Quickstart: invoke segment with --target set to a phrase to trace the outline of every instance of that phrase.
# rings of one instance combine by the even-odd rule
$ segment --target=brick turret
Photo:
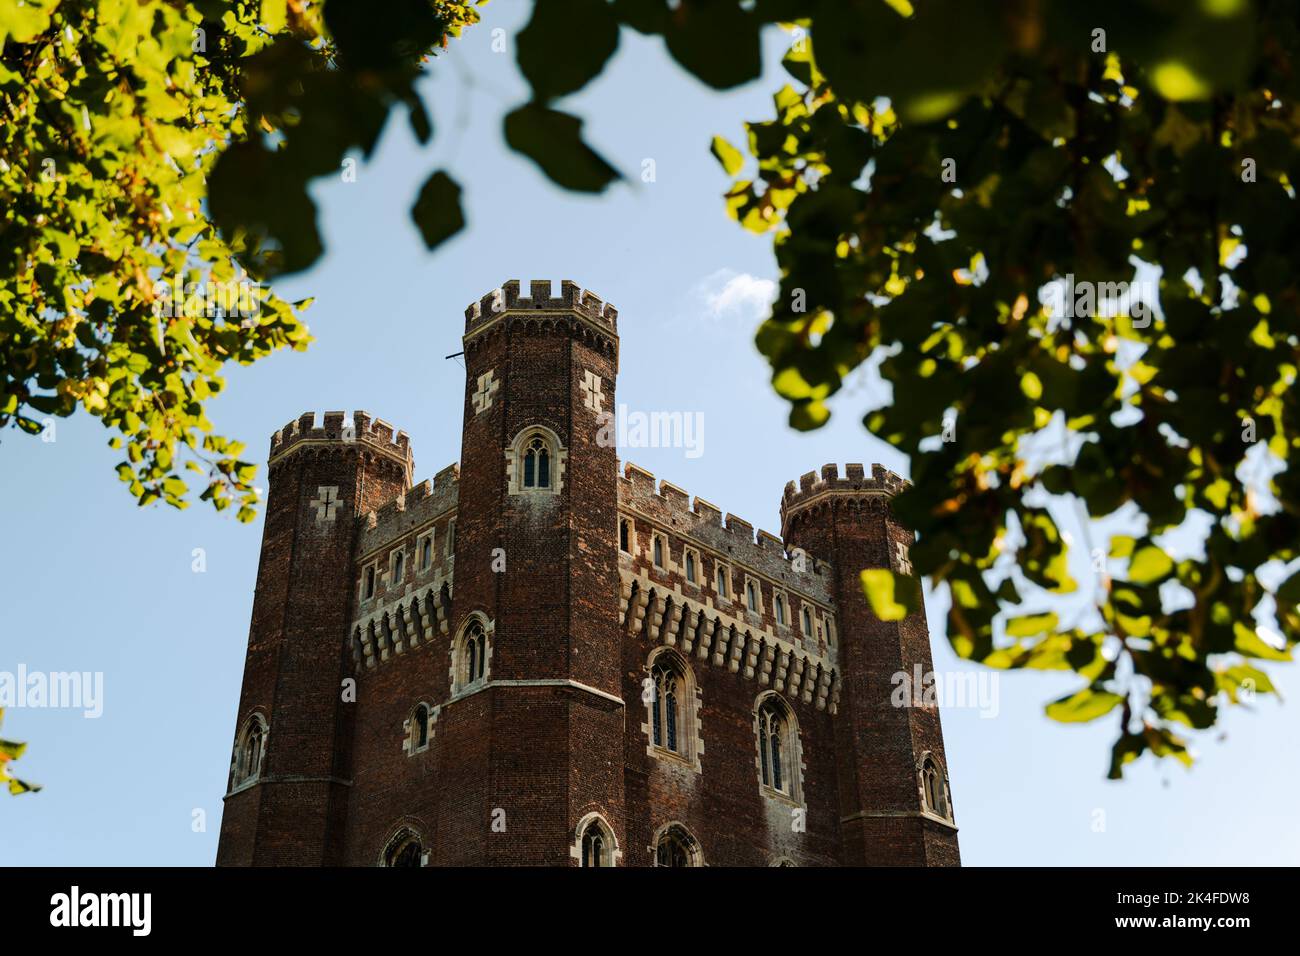
[[[265,523],[236,732],[237,740],[264,727],[251,767],[241,765],[239,745],[228,782],[217,861],[219,865],[325,865],[340,862],[347,801],[348,717],[340,689],[346,666],[340,635],[346,634],[352,610],[352,553],[358,517],[405,492],[413,464],[406,435],[358,410],[349,425],[343,412],[326,412],[321,428],[309,412],[274,433],[271,444]]]
[[[580,817],[598,811],[623,841],[622,757],[624,714],[620,680],[621,645],[617,628],[616,448],[600,442],[601,412],[613,409],[618,350],[614,309],[567,280],[556,298],[548,281],[532,280],[529,297],[521,297],[516,280],[467,309],[464,348],[467,375],[455,563],[457,580],[452,652],[463,656],[466,631],[480,623],[490,634],[483,691],[463,690],[443,712],[448,739],[463,742],[448,785],[466,796],[443,815],[441,830],[451,863],[568,863]]]
[[[900,673],[912,681],[918,665],[923,676],[933,673],[925,606],[900,621],[880,621],[869,607],[859,578],[862,569],[887,568],[904,575],[912,572],[907,552],[915,537],[894,519],[889,506],[890,497],[907,487],[903,479],[876,464],[868,478],[862,464],[848,464],[843,478],[833,463],[786,485],[781,507],[783,535],[788,545],[831,563],[841,632],[841,663],[844,683],[836,729],[841,834],[844,863],[864,865],[956,865],[959,861],[956,830],[953,826],[939,713],[935,706],[897,706]],[[938,774],[943,788],[928,804],[924,790],[927,761]]]

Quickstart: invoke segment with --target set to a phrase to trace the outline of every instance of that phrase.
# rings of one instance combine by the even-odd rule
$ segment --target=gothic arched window
[[[655,746],[677,753],[681,752],[679,744],[680,706],[680,676],[676,668],[667,662],[657,664],[652,670],[652,740]]]
[[[927,753],[922,762],[921,778],[923,797],[926,810],[945,819],[951,819],[951,808],[948,796],[945,775],[935,759]]]
[[[751,611],[758,611],[758,591],[756,585],[751,581],[746,584],[747,607]]]
[[[802,610],[802,626],[804,634],[811,636],[813,632],[812,617],[809,607],[805,605]]]
[[[620,520],[620,550],[626,553],[630,553],[630,522],[626,519]]]
[[[463,626],[452,647],[452,681],[453,693],[460,693],[487,680],[491,654],[490,637],[491,625],[476,613]]]
[[[544,489],[550,487],[551,454],[546,442],[541,435],[534,435],[525,446],[523,461],[523,487]]]
[[[773,789],[783,793],[788,792],[789,775],[786,763],[788,757],[785,742],[787,731],[784,715],[780,706],[774,699],[769,699],[759,711],[759,745],[762,782]]]
[[[267,726],[262,714],[252,714],[237,737],[232,769],[231,786],[233,788],[256,779],[260,773],[266,750]]]
[[[659,836],[656,845],[656,867],[692,867],[701,865],[700,853],[698,843],[685,828],[678,824],[674,824],[665,828]]]
[[[671,648],[661,647],[650,654],[643,689],[642,700],[646,710],[644,727],[647,739],[647,754],[657,759],[684,761],[698,773],[702,770],[700,759],[703,749],[699,731],[699,694],[693,671],[683,656]]]
[[[769,796],[778,796],[801,804],[803,800],[799,735],[798,726],[793,712],[787,702],[776,692],[766,692],[758,699],[756,713],[756,744],[758,751],[758,767],[761,792]]]
[[[409,755],[425,750],[429,742],[429,733],[430,711],[427,705],[421,703],[415,709],[408,723],[408,742],[407,751]]]
[[[466,677],[465,684],[472,684],[483,678],[486,672],[486,635],[480,623],[474,622],[467,631],[464,649],[464,662]]]
[[[593,820],[586,828],[582,838],[582,867],[603,867],[609,865],[608,854],[604,832],[599,823]]]
[[[697,578],[695,553],[687,551],[685,555],[685,573],[687,581],[691,583],[695,583]]]
[[[419,836],[404,826],[389,841],[381,857],[381,865],[385,867],[422,867],[424,851]]]
[[[561,447],[558,434],[543,425],[532,425],[520,431],[505,450],[509,494],[540,493],[556,494],[561,491],[566,451]]]
[[[578,862],[580,867],[616,867],[621,855],[613,831],[599,812],[591,812],[581,818],[578,822],[575,832],[575,840],[570,849],[570,857]]]
[[[787,624],[786,615],[786,610],[785,601],[782,596],[777,595],[774,600],[774,609],[776,624],[783,625]]]
[[[664,545],[662,536],[655,535],[653,541],[653,564],[658,567],[663,567],[664,563]]]

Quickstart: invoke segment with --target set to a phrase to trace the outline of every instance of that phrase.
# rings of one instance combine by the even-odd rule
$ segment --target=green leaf
[[[582,122],[575,117],[532,102],[509,113],[504,120],[505,137],[510,148],[532,159],[555,184],[567,189],[584,192],[600,192],[620,176],[603,158],[584,143],[581,136]]]
[[[1123,702],[1124,697],[1114,693],[1089,687],[1050,703],[1046,708],[1046,715],[1051,719],[1061,722],[1087,722],[1105,715]]]
[[[1059,617],[1054,611],[1045,614],[1029,615],[1009,619],[1006,623],[1006,632],[1008,636],[1017,637],[1029,637],[1056,630],[1059,622]]]
[[[711,150],[729,176],[736,176],[743,166],[744,162],[742,154],[724,138],[720,136],[714,136],[711,145]]]
[[[810,431],[821,427],[829,420],[830,412],[822,401],[812,400],[793,403],[790,413],[790,425],[798,431]]]
[[[261,0],[261,15],[262,23],[268,31],[274,34],[280,32],[284,27],[286,20],[286,0]]]
[[[888,569],[868,569],[861,572],[860,577],[865,594],[874,613],[882,621],[900,621],[919,608],[919,588],[915,577],[896,574]]]
[[[1114,780],[1122,779],[1124,767],[1138,758],[1147,748],[1147,741],[1142,735],[1129,733],[1125,730],[1116,741],[1112,748],[1110,768],[1108,774],[1108,778]]]
[[[440,170],[432,174],[424,184],[412,209],[412,217],[419,228],[427,249],[433,249],[464,228],[465,224],[460,201],[460,188],[448,174]]]
[[[758,19],[736,3],[711,0],[683,0],[669,17],[665,31],[665,39],[669,52],[678,63],[703,82],[716,89],[727,89],[757,78],[761,72],[761,60]]]
[[[1139,584],[1151,584],[1166,577],[1173,571],[1174,562],[1164,550],[1155,546],[1146,546],[1136,551],[1131,559],[1128,572],[1128,579]]]
[[[1260,637],[1255,629],[1238,621],[1233,627],[1234,639],[1234,648],[1240,653],[1248,657],[1267,660],[1280,661],[1289,661],[1293,658],[1290,649],[1286,648],[1279,649],[1266,642]]]
[[[516,39],[517,59],[522,73],[531,85],[535,101],[542,102],[580,90],[596,77],[617,48],[619,37],[618,25],[606,0],[535,0],[531,20]]]
[[[0,50],[4,47],[7,38],[11,38],[19,43],[28,43],[48,28],[50,21],[50,13],[58,4],[59,0],[0,0]]]

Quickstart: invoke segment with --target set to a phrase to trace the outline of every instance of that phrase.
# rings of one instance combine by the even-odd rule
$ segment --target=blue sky
[[[735,92],[714,94],[672,64],[659,41],[624,32],[619,53],[591,89],[564,104],[587,118],[587,137],[630,181],[595,199],[563,193],[503,146],[499,117],[526,97],[512,54],[491,52],[493,28],[510,38],[526,17],[526,4],[496,1],[438,63],[427,89],[434,108],[435,142],[421,150],[396,116],[355,183],[323,182],[316,191],[329,253],[315,269],[280,288],[288,298],[317,297],[307,317],[317,341],[307,353],[278,355],[231,374],[229,391],[209,408],[219,431],[247,441],[251,457],[263,463],[270,433],[306,410],[367,409],[410,433],[420,480],[459,457],[463,369],[442,357],[460,349],[464,306],[509,278],[571,278],[619,307],[622,350],[617,399],[632,409],[700,412],[705,420],[703,455],[688,459],[684,449],[635,449],[621,455],[767,530],[779,532],[778,502],[785,482],[829,462],[878,462],[906,474],[906,463],[859,425],[872,391],[864,378],[835,399],[832,423],[811,435],[792,433],[751,337],[777,277],[769,240],[743,232],[722,211],[726,178],[707,150],[712,134],[742,142],[742,120],[770,117],[770,95],[786,80],[778,65],[781,36],[768,35],[768,77]],[[82,416],[57,423],[57,441],[45,444],[8,431],[0,448],[0,578],[4,583],[0,671],[102,671],[103,715],[89,720],[76,710],[8,709],[2,734],[31,744],[17,770],[46,789],[0,803],[0,864],[207,865],[213,863],[240,684],[261,531],[197,507],[139,510],[112,473],[117,460],[98,421]],[[975,708],[945,708],[943,721],[963,857],[966,864],[1296,864],[1300,859],[1293,795],[1300,781],[1294,714],[1270,699],[1228,715],[1218,735],[1198,740],[1199,763],[1192,771],[1142,760],[1121,784],[1104,780],[1112,726],[1063,727],[1045,720],[1042,705],[1074,688],[1067,675],[1001,674],[995,718]],[[445,167],[462,183],[469,229],[433,255],[425,253],[406,212],[425,176]],[[928,602],[937,671],[979,670],[956,659],[942,634],[943,606]],[[1270,672],[1286,697],[1300,692],[1295,669],[1274,665]],[[639,181],[644,159],[654,159],[656,182]],[[191,570],[196,547],[206,552],[206,572]]]

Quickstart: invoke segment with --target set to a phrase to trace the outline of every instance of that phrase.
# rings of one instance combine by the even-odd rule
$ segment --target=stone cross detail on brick
[[[325,522],[332,522],[335,518],[335,513],[341,502],[338,496],[338,486],[318,486],[318,497],[310,500],[309,504],[316,509],[316,519],[318,523]]]
[[[483,412],[493,405],[493,396],[500,387],[500,383],[494,379],[494,370],[490,370],[477,377],[477,388],[471,397],[476,414]]]
[[[896,554],[896,560],[899,572],[906,575],[912,575],[912,569],[908,548],[903,542],[895,542]]]
[[[584,396],[584,404],[587,409],[598,412],[602,411],[604,398],[601,378],[590,370],[584,370],[584,378],[581,386]]]

